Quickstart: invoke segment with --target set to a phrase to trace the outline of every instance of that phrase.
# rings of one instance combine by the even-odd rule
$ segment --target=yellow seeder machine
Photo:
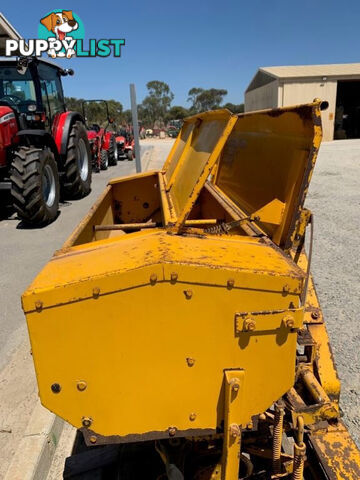
[[[238,115],[223,110],[207,112],[186,119],[162,170],[112,180],[92,209],[23,295],[22,300],[28,326],[42,404],[79,429],[89,450],[95,452],[99,460],[96,478],[222,480],[253,479],[360,479],[360,455],[339,415],[340,383],[336,372],[324,320],[310,273],[313,214],[303,207],[321,140],[321,101],[299,106]],[[306,257],[304,245],[306,231],[311,243]],[[116,455],[105,455],[109,446]]]

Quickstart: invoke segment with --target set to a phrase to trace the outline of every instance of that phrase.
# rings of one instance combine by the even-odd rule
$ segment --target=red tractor
[[[87,134],[90,145],[92,156],[93,169],[97,172],[101,170],[107,170],[108,166],[114,166],[117,164],[118,156],[114,132],[108,131],[109,125],[113,123],[113,119],[110,118],[108,106],[107,102],[104,100],[87,100],[83,102],[83,112],[84,118],[90,117],[94,115],[94,110],[91,105],[105,104],[107,124],[103,129],[99,124],[95,123],[87,126]],[[86,113],[85,111],[85,106],[88,106]]]
[[[117,134],[116,138],[116,142],[118,155],[118,160],[123,160],[127,159],[127,160],[131,161],[135,158],[134,139],[132,133],[125,128],[121,128]]]
[[[73,70],[64,70],[52,62],[35,58],[6,58],[2,57],[0,61],[0,181],[1,205],[13,205],[20,219],[29,224],[36,225],[44,225],[57,218],[60,196],[71,199],[83,197],[90,192],[91,178],[91,157],[84,119],[80,113],[66,111],[62,86],[61,77],[68,74],[73,75]]]

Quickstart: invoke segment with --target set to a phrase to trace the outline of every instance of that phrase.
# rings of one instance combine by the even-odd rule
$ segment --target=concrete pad
[[[23,437],[14,456],[6,474],[4,480],[42,480],[46,479],[64,424],[63,420],[58,417],[47,410],[38,403],[33,412]]]

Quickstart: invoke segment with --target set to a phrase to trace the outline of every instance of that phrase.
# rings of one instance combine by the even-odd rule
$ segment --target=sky
[[[260,0],[180,0],[129,0],[125,1],[105,0],[76,0],[63,2],[22,1],[8,1],[0,7],[2,12],[25,39],[36,38],[40,19],[53,9],[73,10],[83,21],[85,28],[85,49],[89,38],[125,38],[126,44],[122,49],[122,58],[77,58],[57,61],[64,66],[75,70],[75,76],[64,78],[65,95],[81,98],[101,98],[119,100],[127,109],[130,105],[129,92],[129,83],[135,83],[138,103],[147,95],[146,83],[154,79],[167,82],[175,96],[172,105],[187,105],[187,93],[192,87],[213,88],[225,88],[228,92],[224,102],[242,103],[245,89],[260,66],[360,62],[360,2],[356,0],[337,1],[331,0],[274,0],[270,1]]]

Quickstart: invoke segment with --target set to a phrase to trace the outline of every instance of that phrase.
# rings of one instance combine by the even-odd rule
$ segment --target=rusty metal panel
[[[348,480],[358,480],[360,477],[360,453],[355,443],[352,439],[346,427],[340,420],[334,425],[329,425],[326,429],[317,431],[309,435],[309,441],[314,449],[319,461],[325,472],[329,480],[347,479]]]
[[[223,149],[214,183],[248,216],[275,199],[285,203],[285,210],[282,222],[278,225],[260,223],[261,227],[275,243],[286,249],[290,248],[311,177],[321,139],[320,102],[311,104],[239,115],[236,124]]]

